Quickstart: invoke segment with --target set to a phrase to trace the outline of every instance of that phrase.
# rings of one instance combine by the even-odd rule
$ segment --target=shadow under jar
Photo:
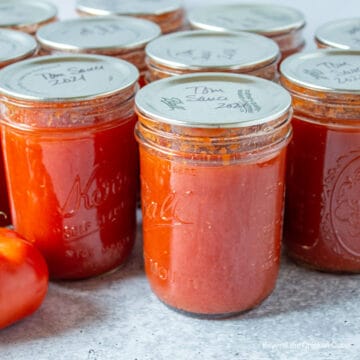
[[[289,146],[284,234],[284,240],[288,255],[297,262],[315,269],[334,272],[360,272],[360,92],[360,51],[322,50],[314,53],[293,55],[281,64],[281,83],[292,94],[294,113],[292,123],[294,131],[293,138]]]
[[[324,24],[316,30],[315,37],[315,42],[319,48],[333,48],[345,50],[360,50],[360,17],[354,18],[341,19],[329,22]]]
[[[251,76],[222,73],[204,73],[173,77],[153,82],[139,91],[136,97],[136,108],[139,118],[135,131],[140,147],[140,164],[145,270],[152,289],[159,299],[172,308],[192,315],[210,317],[225,317],[250,309],[262,302],[274,288],[279,268],[283,205],[286,146],[291,136],[290,117],[290,96],[283,88],[272,82]]]
[[[270,39],[259,35],[243,32],[217,32],[202,30],[196,31],[184,31],[162,36],[149,43],[146,47],[146,59],[148,70],[146,77],[146,82],[149,82],[170,76],[186,74],[197,72],[225,72],[242,73],[257,76],[271,80],[278,80],[278,73],[277,68],[280,57],[280,52],[276,43]]]
[[[6,66],[26,58],[33,56],[37,50],[37,44],[34,38],[29,35],[19,31],[4,29],[0,29],[0,70]],[[11,224],[10,207],[9,203],[5,177],[5,172],[4,168],[2,150],[0,152],[0,226],[6,226]]]
[[[32,35],[36,32],[38,28],[51,22],[56,21],[58,12],[56,6],[50,2],[42,0],[34,0],[30,1],[26,0],[2,0],[0,3],[0,28],[7,28],[22,31]]]
[[[167,33],[177,31],[183,27],[185,13],[181,0],[108,0],[76,0],[76,9],[79,14],[89,16],[118,15],[127,15],[142,18],[153,22],[159,25],[163,33]]]
[[[73,19],[54,23],[42,27],[36,32],[36,37],[41,47],[41,54],[78,53],[86,53],[111,56],[125,60],[130,62],[136,66],[140,73],[140,77],[139,82],[142,87],[144,84],[144,74],[146,69],[145,58],[145,45],[150,41],[158,37],[161,33],[159,26],[149,21],[130,17],[97,17]]]
[[[302,33],[305,23],[304,15],[299,11],[293,8],[274,4],[246,4],[231,4],[204,6],[195,8],[189,12],[188,19],[191,27],[195,29],[200,29],[214,31],[244,31],[251,32],[266,36],[278,43],[283,59],[292,54],[300,51],[304,48],[305,42]]]
[[[136,199],[138,156],[137,144],[133,135],[136,118],[133,108],[133,100],[137,85],[138,71],[134,66],[124,61],[103,56],[89,55],[39,57],[8,66],[0,72],[1,131],[7,180],[14,228],[22,236],[36,245],[46,258],[52,278],[75,279],[93,276],[112,270],[124,262],[133,247],[136,225]]]

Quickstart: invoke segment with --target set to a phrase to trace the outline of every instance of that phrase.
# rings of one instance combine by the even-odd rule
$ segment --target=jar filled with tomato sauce
[[[282,227],[286,147],[291,136],[290,115],[290,95],[281,87],[273,82],[252,76],[221,73],[202,73],[167,78],[151,83],[138,92],[135,102],[139,120],[135,129],[140,148],[140,164],[145,270],[152,289],[159,299],[170,307],[192,315],[211,317],[221,317],[233,315],[254,307],[263,301],[273,291],[278,273]]]
[[[77,279],[96,275],[115,269],[126,260],[133,246],[136,226],[136,198],[138,166],[138,148],[133,134],[136,117],[133,108],[134,95],[137,88],[138,71],[133,65],[125,61],[104,56],[90,55],[61,55],[32,58],[9,66],[0,71],[1,131],[5,165],[14,228],[17,233],[37,246],[46,258],[52,279]]]
[[[0,29],[0,69],[8,65],[33,56],[37,51],[37,44],[33,37],[29,35],[19,31],[4,29]],[[10,210],[6,185],[4,165],[2,152],[0,150],[0,226],[6,226],[11,224]]]
[[[329,22],[324,24],[317,29],[315,35],[315,42],[319,48],[333,48],[345,50],[360,50],[360,17],[356,18],[351,18],[341,19]]]
[[[33,35],[39,27],[51,22],[56,21],[57,17],[57,8],[53,3],[43,0],[34,0],[30,1],[26,0],[2,0],[0,3],[0,28],[5,28],[17,30]]]
[[[255,34],[243,32],[218,32],[202,30],[192,31],[184,31],[162,36],[149,43],[146,47],[146,58],[148,69],[146,80],[148,82],[171,76],[199,72],[223,72],[244,73],[257,76],[271,80],[277,80],[278,76],[277,65],[280,58],[280,53],[279,48],[275,42],[265,37]]]
[[[288,56],[303,49],[305,45],[305,41],[302,34],[305,23],[304,15],[296,9],[280,5],[272,4],[254,4],[245,3],[241,4],[231,4],[204,6],[196,8],[189,12],[188,18],[191,27],[195,29],[201,29],[213,31],[246,31],[255,33],[269,37],[278,44],[283,58]]]
[[[76,9],[79,14],[87,16],[120,15],[127,15],[142,18],[157,23],[160,27],[163,33],[167,33],[176,31],[182,28],[184,22],[185,14],[182,2],[181,0],[108,0],[76,0]]]
[[[145,58],[145,45],[160,35],[161,31],[158,25],[147,20],[130,17],[96,17],[82,18],[62,21],[54,23],[42,27],[36,32],[36,37],[41,47],[41,54],[48,54],[71,53],[89,53],[112,56],[131,62],[137,67],[141,75],[139,81],[142,86],[144,83],[144,74],[146,69]]]
[[[360,51],[320,50],[318,52],[294,55],[285,60],[281,67],[281,84],[292,93],[294,113],[292,121],[294,135],[289,147],[284,239],[288,255],[299,263],[315,269],[334,272],[360,272],[360,92]]]

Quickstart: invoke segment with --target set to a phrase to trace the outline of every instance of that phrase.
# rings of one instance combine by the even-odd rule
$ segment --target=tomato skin
[[[48,285],[48,270],[46,262],[40,252],[30,243],[24,240],[13,231],[5,228],[0,228],[0,330],[31,314],[38,309],[43,301],[47,291]]]

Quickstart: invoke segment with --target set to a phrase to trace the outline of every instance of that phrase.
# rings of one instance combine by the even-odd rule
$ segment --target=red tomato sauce
[[[337,271],[352,271],[356,272],[360,270],[360,165],[360,129],[342,129],[323,124],[318,124],[293,117],[293,139],[289,146],[289,164],[287,174],[287,190],[285,219],[285,243],[290,256],[299,261],[319,269]]]
[[[227,314],[254,307],[270,294],[275,285],[279,264],[284,182],[283,178],[285,166],[285,150],[283,149],[270,159],[249,163],[224,166],[205,166],[163,158],[140,146],[143,212],[144,252],[146,273],[153,290],[161,300],[175,308],[200,314]]]
[[[3,128],[3,142],[6,154],[8,182],[10,187],[13,221],[16,231],[25,238],[35,243],[47,260],[52,278],[80,278],[98,274],[118,266],[128,255],[133,245],[135,232],[135,209],[137,146],[133,137],[133,130],[136,117],[132,116],[127,119],[119,119],[120,123],[112,126],[104,125],[102,129],[84,128],[61,136],[61,142],[53,132],[34,131],[30,134],[8,127]]]

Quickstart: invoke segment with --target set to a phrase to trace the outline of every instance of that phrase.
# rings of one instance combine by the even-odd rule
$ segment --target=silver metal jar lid
[[[196,31],[184,31],[162,36],[148,44],[146,48],[146,54],[150,60],[168,67],[178,69],[200,70],[210,68],[221,70],[233,70],[250,67],[257,65],[265,65],[273,62],[279,57],[280,53],[279,47],[273,40],[259,35],[243,32],[218,32],[200,30]]]
[[[37,31],[36,36],[41,46],[52,49],[66,51],[84,52],[93,50],[110,51],[114,51],[127,50],[143,46],[160,35],[161,31],[159,26],[147,20],[131,17],[119,16],[117,17],[93,17],[68,20],[52,23],[42,27]]]
[[[315,39],[319,42],[327,46],[342,49],[351,49],[360,50],[360,17],[356,18],[344,19],[333,21],[325,24],[318,28],[315,34]]]
[[[216,31],[249,31],[269,36],[287,33],[295,29],[302,28],[305,24],[304,15],[299,11],[293,8],[279,5],[269,4],[228,4],[226,5],[216,5],[196,8],[188,13],[188,18],[191,26],[195,28]]]
[[[309,53],[301,53],[293,55],[287,58],[281,63],[280,70],[281,74],[284,78],[301,87],[323,92],[328,92],[356,94],[360,94],[360,51],[338,50],[318,50],[317,52]]]
[[[138,78],[139,73],[135,66],[125,61],[119,59],[106,56],[80,54],[80,55],[42,56],[22,61],[5,67],[0,73],[0,94],[14,98],[39,102],[57,102],[80,101],[104,97],[117,93],[135,84]]]
[[[263,124],[276,119],[288,112],[291,104],[291,97],[287,91],[273,82],[252,76],[223,73],[197,73],[193,74],[171,77],[154,82],[142,88],[136,95],[135,102],[138,111],[148,117],[170,124],[190,127],[213,128],[237,128]]]
[[[159,15],[178,10],[182,8],[182,2],[179,0],[107,0],[77,0],[76,5],[76,10],[93,15]]]
[[[26,0],[0,0],[0,27],[17,27],[28,26],[45,22],[57,16],[57,9],[52,3],[42,0],[34,0],[30,1]]]
[[[33,37],[25,33],[19,31],[4,29],[0,29],[0,66],[2,62],[3,63],[14,62],[32,55],[36,51],[37,47],[37,43]]]

